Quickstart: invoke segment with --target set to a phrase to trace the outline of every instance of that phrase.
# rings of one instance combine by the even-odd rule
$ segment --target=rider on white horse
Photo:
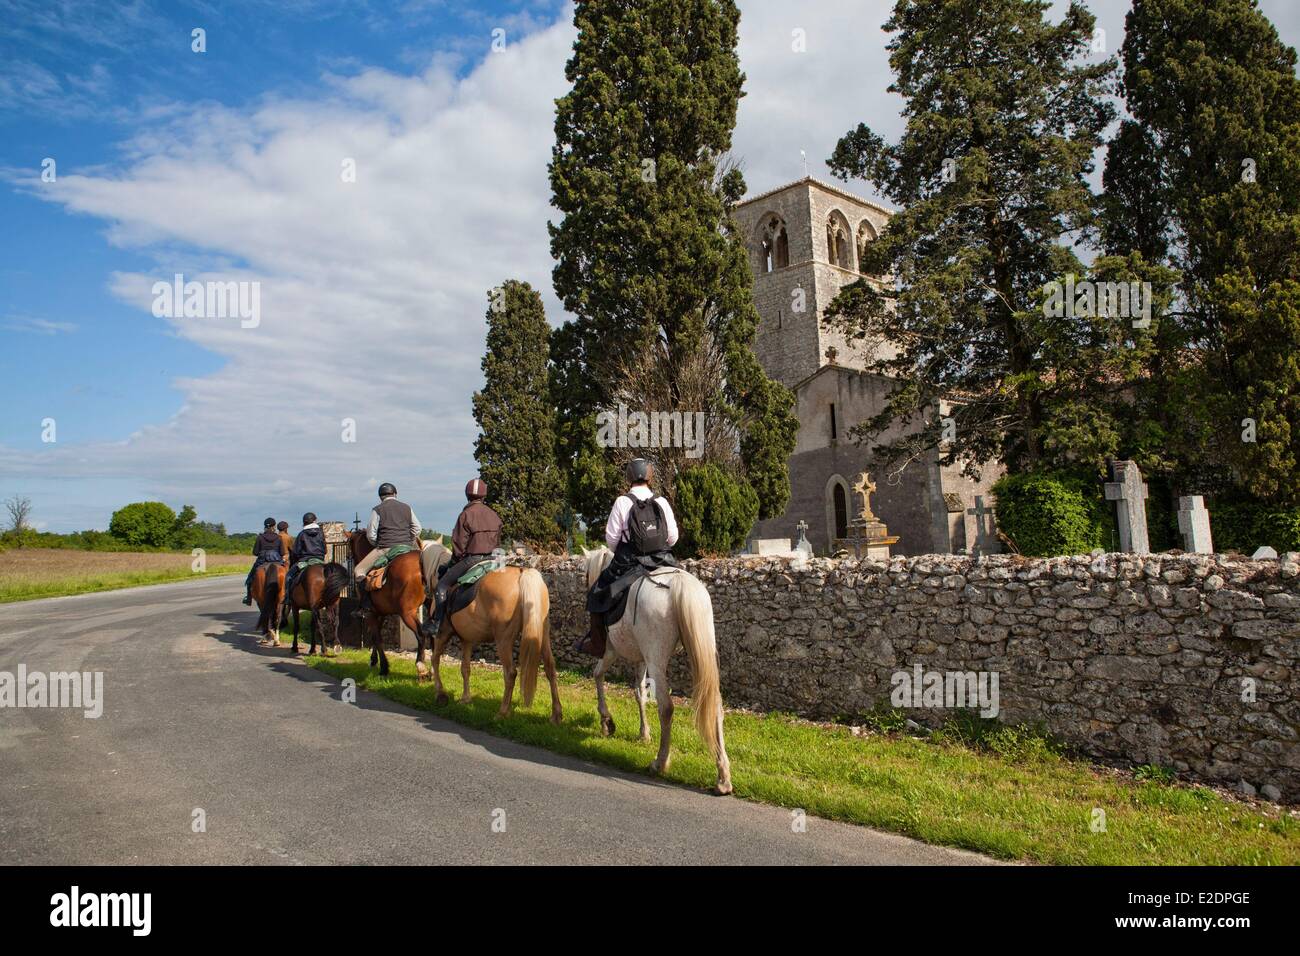
[[[591,616],[590,632],[576,644],[578,651],[600,657],[605,654],[607,635],[605,613],[613,607],[628,583],[619,580],[639,566],[648,570],[677,564],[670,549],[678,540],[679,534],[673,510],[666,499],[654,494],[650,487],[653,471],[650,461],[638,457],[629,462],[624,471],[630,486],[629,491],[615,499],[606,525],[605,542],[614,556],[588,593],[587,609]]]

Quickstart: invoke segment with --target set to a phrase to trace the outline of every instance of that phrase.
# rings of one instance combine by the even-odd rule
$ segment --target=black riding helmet
[[[381,484],[378,490],[378,496],[381,498],[388,496],[394,496],[397,494],[397,490],[393,484],[386,482]]]
[[[274,527],[276,523],[274,518],[269,517],[264,520],[264,529],[270,529]]]
[[[302,521],[303,525],[308,525],[316,522],[317,518],[315,514],[310,512],[308,512],[303,515]]]
[[[641,458],[637,458],[628,462],[625,468],[625,475],[627,480],[631,483],[648,482],[652,464],[647,459]]]

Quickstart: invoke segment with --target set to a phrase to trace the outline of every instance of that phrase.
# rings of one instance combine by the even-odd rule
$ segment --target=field
[[[1103,769],[1059,753],[1048,741],[1019,729],[957,725],[922,738],[892,731],[815,724],[781,715],[729,710],[724,724],[736,796],[907,835],[929,842],[974,850],[1002,859],[1052,864],[1300,864],[1300,818],[1276,807],[1239,802],[1208,789],[1171,783],[1154,767],[1134,775]],[[391,675],[382,678],[368,666],[368,652],[346,650],[337,658],[307,658],[313,666],[406,705],[504,737],[633,772],[645,772],[657,745],[658,717],[650,707],[652,745],[638,742],[636,709],[630,690],[606,685],[617,729],[613,738],[599,736],[593,681],[571,672],[561,672],[562,726],[549,724],[549,689],[542,678],[532,707],[501,721],[496,715],[504,683],[499,668],[476,664],[471,677],[472,702],[436,705],[431,685],[416,684],[413,659],[390,655]],[[716,770],[693,728],[689,705],[676,708],[673,724],[673,761],[666,778],[683,786],[708,788]],[[459,662],[443,661],[449,694],[460,692]]]
[[[86,550],[22,548],[0,552],[0,603],[108,590],[191,579],[201,575],[192,569],[193,558],[190,553],[84,551]],[[252,556],[224,554],[207,554],[205,576],[246,572],[252,562]]]

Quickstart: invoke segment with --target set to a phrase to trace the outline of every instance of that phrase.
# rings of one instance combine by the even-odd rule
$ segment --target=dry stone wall
[[[997,673],[1001,721],[1037,723],[1092,757],[1169,766],[1193,778],[1300,803],[1300,556],[1292,553],[1270,562],[1216,556],[1100,554],[1050,559],[929,555],[879,561],[815,559],[796,570],[786,558],[743,558],[684,562],[707,585],[713,599],[724,697],[732,705],[787,711],[813,718],[853,716],[889,704],[894,675],[911,670]],[[573,653],[573,640],[586,629],[583,572],[579,558],[542,557],[526,559],[543,572],[551,592],[553,644],[564,665],[589,668],[593,660]],[[939,724],[951,711],[914,707],[907,714],[922,723]],[[672,676],[675,691],[690,687],[683,654]]]

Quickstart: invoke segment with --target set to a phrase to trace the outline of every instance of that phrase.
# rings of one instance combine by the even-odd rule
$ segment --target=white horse
[[[622,618],[609,628],[606,652],[594,669],[602,734],[612,737],[615,727],[606,702],[604,676],[617,657],[636,664],[638,673],[634,688],[640,719],[640,740],[648,743],[651,737],[646,718],[647,672],[653,684],[660,718],[660,744],[658,754],[650,769],[658,774],[668,769],[673,708],[668,679],[668,662],[680,643],[686,647],[694,682],[692,690],[696,729],[716,761],[718,773],[715,792],[728,795],[733,789],[723,735],[723,714],[711,598],[705,586],[692,575],[678,568],[663,568],[634,583]],[[612,559],[612,552],[603,547],[585,552],[588,589]]]

